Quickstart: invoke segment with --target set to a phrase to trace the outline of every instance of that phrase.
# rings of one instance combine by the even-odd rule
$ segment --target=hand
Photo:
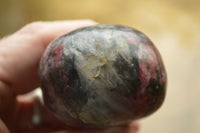
[[[77,133],[82,132],[89,133],[87,132],[98,133],[106,132],[119,133],[127,133],[131,132],[135,133],[139,126],[135,123],[123,126],[106,128],[102,129],[78,129],[69,127],[59,120],[47,109],[41,104],[37,98],[30,94],[26,94],[40,85],[38,74],[38,70],[39,62],[40,58],[46,47],[50,42],[59,36],[81,27],[97,24],[95,22],[88,20],[78,20],[76,21],[67,21],[45,22],[36,22],[29,24],[25,26],[21,29],[13,34],[0,40],[0,133],[16,132],[25,133],[43,133],[56,132]],[[39,113],[41,117],[38,123],[34,123],[33,118],[35,112]]]

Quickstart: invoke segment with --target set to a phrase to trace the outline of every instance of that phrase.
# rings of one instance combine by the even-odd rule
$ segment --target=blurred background
[[[200,52],[200,0],[128,0],[39,0],[0,0],[0,38],[5,36],[14,32],[26,24],[33,21],[44,20],[48,21],[70,19],[83,19],[87,18],[92,19],[100,23],[115,24],[121,24],[133,27],[145,33],[155,44],[160,51],[168,74],[168,82],[167,95],[163,106],[154,114],[141,120],[142,127],[141,125],[140,133],[200,133]]]

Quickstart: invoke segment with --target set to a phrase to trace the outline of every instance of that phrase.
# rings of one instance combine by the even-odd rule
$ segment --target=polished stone
[[[129,122],[146,116],[152,113],[158,109],[164,100],[166,87],[166,74],[161,57],[158,51],[151,41],[142,33],[132,28],[119,25],[97,25],[76,30],[57,39],[48,46],[40,62],[40,74],[44,99],[46,105],[70,126],[84,126],[89,127],[102,126],[106,126],[124,124]]]

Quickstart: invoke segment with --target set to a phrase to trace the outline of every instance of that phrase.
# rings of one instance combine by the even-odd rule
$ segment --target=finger
[[[0,133],[9,133],[9,130],[8,129],[1,119],[0,120]]]
[[[91,25],[95,25],[96,23],[92,21],[88,20],[81,20],[77,21],[67,21],[45,22],[38,22],[30,24],[26,26],[14,34],[8,37],[7,37],[0,41],[0,80],[10,84],[12,84],[18,88],[17,90],[16,88],[17,93],[24,92],[23,87],[28,90],[33,88],[27,88],[29,83],[34,82],[25,81],[25,79],[35,79],[35,84],[31,85],[31,86],[35,87],[34,85],[38,84],[38,79],[37,72],[39,60],[46,47],[49,43],[50,42],[56,38],[61,35],[69,32],[78,28]],[[30,77],[34,77],[35,78],[30,78]]]
[[[12,84],[12,88],[14,88],[15,92],[15,94],[24,94],[31,91],[32,90],[40,86],[40,81],[38,75],[39,75],[38,72],[39,74],[38,70],[35,70],[35,72],[31,73],[30,76],[29,76],[21,81],[22,82],[19,82]]]
[[[19,107],[17,119],[19,121],[14,125],[16,125],[16,129],[18,132],[35,131],[41,131],[45,130],[50,131],[54,131],[66,128],[63,122],[62,122],[55,117],[53,113],[48,110],[45,106],[43,106],[38,98],[38,97],[33,96],[33,94],[27,94],[23,96],[18,96],[17,100],[18,102],[18,107]]]
[[[20,104],[20,109],[18,117],[18,122],[16,125],[18,126],[17,131],[20,132],[31,132],[29,131],[36,132],[47,133],[51,132],[58,133],[56,132],[63,133],[81,133],[79,132],[88,133],[105,133],[103,132],[110,133],[135,133],[138,129],[138,124],[134,123],[128,125],[111,127],[105,128],[95,128],[91,129],[87,128],[75,128],[67,126],[60,120],[50,111],[40,103],[40,102],[37,98],[32,95],[28,94],[23,96],[18,97],[18,101]]]
[[[16,101],[14,93],[12,88],[8,85],[1,81],[0,82],[0,118],[1,118],[3,122],[5,122],[6,125],[10,131],[13,131],[9,129],[13,128],[12,125],[12,124],[15,120],[16,112]],[[5,129],[4,127],[6,126],[2,125],[3,127],[3,129]],[[1,125],[0,123],[0,128],[2,128]],[[4,132],[0,132],[1,133],[2,133]]]

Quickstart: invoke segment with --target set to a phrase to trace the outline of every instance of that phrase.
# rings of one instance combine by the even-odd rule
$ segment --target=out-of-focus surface
[[[119,24],[127,25],[138,29],[146,34],[153,41],[160,51],[164,61],[168,75],[168,84],[166,100],[161,108],[154,114],[141,120],[142,127],[141,125],[140,133],[200,133],[200,114],[199,116],[200,108],[200,7],[200,0],[147,0],[89,0],[45,0],[39,1],[31,0],[0,0],[0,38],[15,31],[27,23],[32,21],[43,20],[81,19],[88,18],[96,20],[100,23]]]

